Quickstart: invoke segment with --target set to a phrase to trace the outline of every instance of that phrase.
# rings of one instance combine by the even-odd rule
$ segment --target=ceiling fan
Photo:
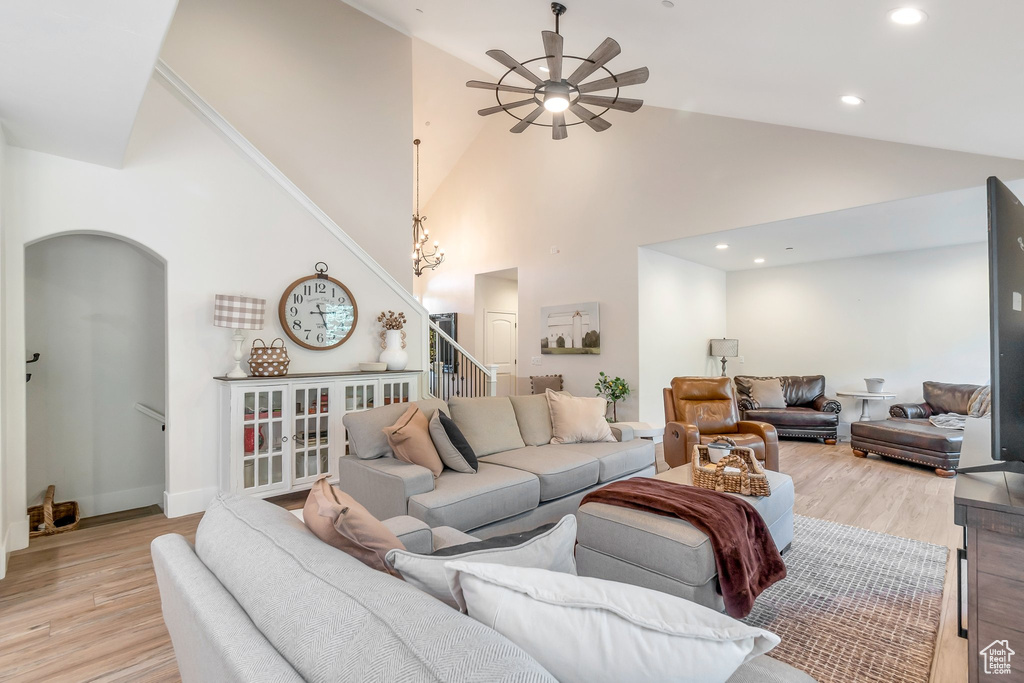
[[[563,55],[563,39],[559,32],[559,17],[566,12],[566,6],[554,1],[550,6],[555,17],[555,31],[541,31],[545,56],[519,62],[502,50],[491,50],[485,53],[508,69],[496,84],[473,80],[467,82],[467,87],[493,90],[498,104],[478,111],[482,117],[503,111],[519,121],[510,130],[514,133],[521,133],[531,125],[551,127],[553,140],[566,139],[568,126],[585,124],[598,133],[607,129],[612,125],[602,116],[612,109],[635,113],[642,105],[643,100],[620,97],[620,88],[645,83],[649,77],[648,67],[642,67],[615,75],[606,67],[607,63],[621,52],[619,44],[610,37],[605,39],[588,58]],[[538,77],[527,65],[543,60],[547,64],[539,68],[547,73],[547,80]],[[518,93],[530,96],[516,101],[503,102],[501,93]],[[532,84],[528,87],[505,82],[513,73]],[[563,77],[564,63],[568,59],[578,64],[569,76]],[[537,106],[527,114],[521,117],[512,111],[532,104]],[[545,111],[551,114],[551,123],[542,123],[537,120]],[[585,80],[602,70],[608,76],[589,81]],[[579,121],[566,122],[566,110],[574,115]],[[613,89],[615,94],[601,95],[592,94]],[[589,105],[602,109],[598,113],[584,105]]]

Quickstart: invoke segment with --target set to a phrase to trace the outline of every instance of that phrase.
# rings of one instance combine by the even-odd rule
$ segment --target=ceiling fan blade
[[[514,71],[518,74],[536,85],[542,85],[543,81],[532,72],[505,52],[501,50],[490,50],[485,53],[500,63],[507,68]]]
[[[649,70],[646,66],[620,74],[588,83],[579,86],[579,92],[584,93],[619,87],[645,83],[649,77]]]
[[[520,133],[526,130],[533,121],[536,120],[545,109],[543,105],[538,105],[534,110],[509,130],[513,133]]]
[[[629,112],[634,112],[641,108],[644,100],[624,98],[618,98],[590,95],[581,95],[578,99],[579,103],[592,105]]]
[[[567,129],[565,123],[564,112],[555,112],[553,115],[552,139],[559,140],[567,138]]]
[[[563,39],[560,34],[550,31],[542,31],[542,35],[549,72],[549,79],[556,82],[561,81],[562,77],[563,45]]]
[[[536,103],[536,98],[531,98],[515,102],[495,106],[479,110],[478,109],[478,114],[482,116],[487,116],[496,113],[520,107],[527,104]]]
[[[503,84],[498,84],[488,83],[481,81],[471,80],[466,83],[467,87],[492,90],[498,90],[508,92],[531,94],[536,91],[532,88],[514,86]]]
[[[583,62],[567,79],[570,84],[577,85],[598,69],[620,53],[621,49],[619,45],[616,41],[609,37],[604,40],[590,56],[587,61]]]
[[[596,132],[601,132],[608,129],[612,124],[602,118],[598,117],[591,111],[577,103],[573,103],[569,109],[573,113]]]

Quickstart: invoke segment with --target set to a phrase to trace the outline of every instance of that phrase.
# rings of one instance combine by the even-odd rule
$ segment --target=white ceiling
[[[885,253],[906,251],[981,242],[987,240],[987,214],[985,188],[979,187],[820,214],[647,245],[651,249],[725,271],[747,270]],[[1018,196],[1024,196],[1024,180],[1006,182]],[[728,250],[715,249],[719,243],[729,244]],[[765,258],[764,264],[754,264],[754,258]]]
[[[121,166],[136,114],[176,6],[176,0],[44,0],[5,0],[0,3],[0,118],[8,144],[115,167]]]
[[[677,0],[670,10],[658,0],[567,0],[568,11],[561,21],[566,54],[586,56],[608,35],[618,40],[623,50],[609,65],[615,73],[646,65],[652,70],[649,82],[624,91],[653,105],[905,143],[1024,159],[1024,88],[1020,88],[1024,51],[1024,2],[1015,0],[786,0],[759,3],[752,0]],[[347,0],[350,4],[497,77],[505,70],[483,53],[499,47],[520,61],[543,55],[540,32],[553,27],[548,0],[505,2],[470,0]],[[914,27],[901,27],[887,20],[888,10],[907,5],[923,8],[929,19]],[[839,96],[849,93],[861,96],[866,103],[855,108],[839,102]],[[488,103],[487,91],[479,91],[479,107]]]

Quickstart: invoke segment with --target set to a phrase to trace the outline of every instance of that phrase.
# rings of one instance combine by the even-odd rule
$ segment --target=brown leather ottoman
[[[937,428],[926,420],[888,419],[889,420],[853,422],[851,426],[851,446],[855,455],[863,458],[868,453],[894,458],[932,467],[939,476],[948,477],[955,476],[955,469],[958,465],[964,431]]]

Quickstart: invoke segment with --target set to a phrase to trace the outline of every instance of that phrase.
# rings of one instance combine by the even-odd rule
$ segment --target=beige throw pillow
[[[439,477],[445,467],[430,437],[428,420],[415,403],[411,403],[408,408],[395,424],[383,430],[396,459],[425,467],[430,470],[435,478]]]
[[[575,397],[562,393],[557,393],[548,389],[546,393],[552,426],[551,444],[563,444],[611,441],[616,441],[605,417],[607,403],[603,398]]]
[[[760,408],[765,409],[781,409],[786,408],[786,404],[782,389],[781,379],[776,378],[768,379],[754,379],[750,380],[750,398],[757,403]]]
[[[372,568],[398,576],[397,572],[384,559],[390,550],[405,550],[405,546],[390,530],[350,496],[327,483],[326,475],[314,483],[302,512],[302,518],[307,527],[321,540],[361,561]]]

